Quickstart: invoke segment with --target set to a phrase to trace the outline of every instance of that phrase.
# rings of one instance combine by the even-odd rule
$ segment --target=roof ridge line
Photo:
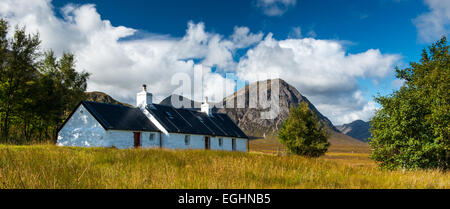
[[[132,107],[123,105],[121,104],[116,104],[110,103],[100,102],[92,101],[82,100],[82,102],[87,103],[92,103],[101,104],[115,106],[123,107],[127,108],[136,109],[138,108],[133,106]]]
[[[93,116],[99,120],[102,120],[98,122],[100,122],[105,124],[105,125],[108,129],[111,128],[111,124],[109,124],[96,110],[95,112],[95,108],[91,106],[88,102],[83,101],[82,104],[83,102],[83,104]],[[105,103],[97,103],[100,104],[107,104]]]

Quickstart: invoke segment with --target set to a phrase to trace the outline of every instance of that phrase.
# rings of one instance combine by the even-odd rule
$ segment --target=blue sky
[[[379,49],[384,53],[393,53],[404,56],[398,66],[405,66],[410,62],[419,60],[421,51],[428,43],[420,41],[417,36],[416,28],[412,20],[424,12],[428,11],[428,7],[420,0],[349,0],[339,1],[331,0],[297,1],[295,6],[289,9],[281,16],[268,16],[263,13],[254,0],[233,0],[221,1],[199,0],[184,1],[176,0],[158,0],[152,1],[130,0],[125,3],[120,0],[101,1],[97,0],[54,1],[55,11],[69,3],[80,4],[90,3],[95,4],[98,11],[104,19],[108,19],[115,25],[123,25],[141,30],[142,33],[148,32],[178,37],[184,36],[186,23],[190,21],[205,23],[209,30],[221,34],[232,34],[234,26],[245,26],[256,32],[273,33],[275,38],[284,39],[293,35],[294,28],[300,27],[304,36],[312,36],[318,39],[329,39],[346,41],[347,53],[357,53],[372,48]],[[378,93],[383,95],[391,92],[390,83],[381,81],[383,88],[374,88],[370,79],[359,79],[359,83],[366,94],[364,95],[368,100]]]
[[[407,67],[408,63],[420,59],[421,50],[450,31],[450,0],[313,0],[233,0],[221,1],[193,0],[189,1],[161,0],[150,1],[90,0],[37,0],[33,1],[19,0],[0,0],[0,17],[6,18],[12,25],[25,25],[29,33],[40,32],[43,50],[52,49],[59,54],[65,51],[73,52],[77,58],[77,71],[85,70],[92,74],[88,84],[88,90],[105,92],[122,101],[134,103],[134,95],[141,83],[148,83],[156,101],[177,92],[177,85],[170,81],[176,74],[183,73],[191,75],[197,69],[202,69],[207,82],[200,89],[193,89],[194,95],[187,96],[198,100],[205,96],[219,99],[230,93],[227,84],[231,83],[231,91],[241,87],[225,77],[225,73],[235,73],[240,81],[259,81],[258,73],[276,73],[310,99],[316,107],[336,125],[358,119],[369,120],[377,107],[372,98],[378,93],[385,95],[400,87],[401,81],[394,79],[394,66]],[[216,94],[224,89],[228,92],[224,95]]]
[[[229,0],[225,1],[195,0],[186,1],[174,0],[156,0],[152,1],[130,0],[110,0],[106,1],[100,0],[58,0],[53,3],[55,11],[69,3],[78,4],[93,3],[103,18],[109,20],[115,25],[123,25],[151,33],[166,34],[177,37],[182,37],[185,33],[187,21],[204,22],[208,30],[222,34],[232,34],[234,26],[245,26],[256,32],[261,31],[265,33],[273,32],[275,38],[283,39],[288,37],[294,27],[300,27],[304,32],[306,37],[308,32],[312,31],[316,34],[315,38],[324,39],[332,39],[349,41],[348,52],[353,53],[359,52],[372,48],[377,48],[386,53],[399,53],[403,55],[405,62],[418,60],[421,50],[428,44],[418,41],[417,32],[412,20],[429,10],[422,0],[345,0],[341,1],[331,0],[316,0],[312,1],[300,0],[294,6],[281,16],[268,16],[261,12],[254,0]]]

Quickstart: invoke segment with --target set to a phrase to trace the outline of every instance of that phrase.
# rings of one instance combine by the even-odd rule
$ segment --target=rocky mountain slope
[[[267,111],[267,108],[249,108],[249,89],[251,85],[259,85],[263,82],[268,82],[268,87],[267,94],[270,95],[271,89],[271,81],[263,81],[252,83],[231,95],[223,99],[222,104],[225,105],[227,101],[236,101],[238,97],[246,99],[245,108],[234,108],[214,107],[213,111],[227,114],[250,136],[272,136],[276,134],[282,123],[287,117],[289,113],[289,107],[294,106],[303,101],[307,102],[312,111],[317,115],[320,120],[332,133],[330,140],[334,144],[347,144],[358,145],[358,139],[359,143],[366,144],[361,142],[368,138],[368,128],[364,121],[356,121],[352,123],[336,127],[331,123],[329,119],[322,115],[307,98],[302,95],[292,86],[282,80],[279,80],[280,88],[280,98],[279,115],[272,120],[266,119],[260,119],[260,113]],[[127,106],[132,106],[118,101],[103,92],[86,92],[87,100],[91,101],[124,105]],[[160,104],[167,105],[171,105],[172,97],[177,97],[176,99],[183,101],[187,101],[191,103],[192,107],[198,107],[202,104],[196,101],[192,101],[180,95],[171,95],[160,102]],[[367,130],[364,135],[361,130]],[[192,108],[197,110],[200,108]],[[351,137],[357,138],[357,140]]]
[[[113,104],[118,104],[132,107],[129,104],[120,102],[114,99],[106,93],[94,91],[95,92],[87,92],[85,93],[87,97],[87,101],[97,102]]]
[[[335,127],[341,131],[341,133],[342,133],[359,140],[366,142],[371,135],[369,130],[370,128],[370,124],[371,123],[360,120],[356,120],[348,124],[341,125]]]
[[[172,95],[171,95],[162,100],[159,104],[165,105],[172,106],[172,98],[173,98],[178,101],[182,101],[183,103],[186,101],[191,104],[190,105],[187,109],[194,109],[199,110],[201,105],[201,102],[197,102],[189,99],[180,95],[174,94]],[[186,108],[187,107],[184,107],[182,108]]]
[[[245,98],[246,103],[244,108],[233,108],[220,108],[217,112],[225,113],[229,115],[248,135],[257,136],[276,135],[283,122],[288,116],[290,107],[298,104],[302,102],[306,102],[311,110],[315,113],[321,122],[329,129],[333,131],[339,132],[329,119],[321,114],[307,98],[300,94],[297,89],[281,79],[276,79],[279,83],[279,108],[278,115],[273,119],[261,119],[260,115],[263,112],[267,112],[269,108],[263,108],[259,107],[255,108],[249,108],[249,88],[256,88],[264,82],[267,82],[267,96],[271,95],[272,82],[271,80],[255,82],[250,84],[224,99],[224,105],[228,100],[233,101],[237,101],[241,97],[240,99]]]
[[[256,87],[257,90],[259,85],[263,82],[267,82],[267,94],[270,98],[271,92],[271,80],[255,82],[250,84],[231,95],[223,99],[222,107],[214,107],[213,111],[229,115],[231,119],[237,123],[240,128],[250,136],[259,136],[276,135],[276,134],[284,121],[289,115],[289,108],[298,104],[303,101],[307,103],[312,111],[316,114],[321,122],[330,130],[337,132],[339,132],[329,119],[322,115],[307,98],[302,95],[292,86],[287,83],[284,80],[278,79],[279,83],[279,93],[280,98],[278,115],[273,119],[261,119],[261,113],[269,111],[269,108],[255,107],[257,108],[249,108],[249,89]],[[162,101],[160,104],[170,105],[171,97],[177,96],[181,99],[185,99],[189,100],[193,106],[194,103],[200,104],[197,102],[191,101],[184,97],[177,95],[171,95]],[[245,108],[239,107],[238,109],[236,102],[244,98],[245,104]],[[230,108],[226,106],[227,102],[234,102],[234,108]]]

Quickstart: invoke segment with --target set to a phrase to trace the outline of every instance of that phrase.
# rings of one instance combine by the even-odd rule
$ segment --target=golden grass
[[[329,141],[331,144],[325,156],[320,158],[329,160],[350,166],[362,167],[360,166],[376,167],[375,162],[369,158],[370,151],[370,147],[365,143],[359,141],[355,139],[342,134],[334,132],[330,135]],[[250,141],[250,150],[254,152],[275,155],[279,156],[282,155],[286,155],[286,150],[285,146],[281,144],[276,136],[270,136],[263,139],[256,139]]]
[[[175,188],[446,188],[450,188],[450,176],[448,172],[432,171],[383,171],[372,165],[355,166],[354,164],[345,164],[345,160],[341,162],[338,158],[356,158],[363,157],[368,153],[349,153],[345,154],[331,153],[322,158],[312,159],[296,156],[279,156],[266,154],[194,150],[179,151],[175,150],[139,149],[122,150],[107,148],[85,148],[59,147],[51,145],[16,146],[0,145],[0,188]]]

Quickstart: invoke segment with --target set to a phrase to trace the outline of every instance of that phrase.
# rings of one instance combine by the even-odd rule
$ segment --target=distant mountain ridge
[[[272,135],[276,135],[282,124],[287,118],[289,114],[289,110],[291,106],[296,106],[302,102],[306,102],[310,108],[324,125],[330,130],[337,132],[339,132],[337,128],[332,123],[328,118],[321,114],[309,100],[301,94],[299,92],[296,88],[290,85],[282,79],[276,79],[274,80],[270,80],[254,82],[246,86],[228,97],[224,98],[224,105],[228,100],[235,101],[240,97],[244,97],[246,102],[245,108],[234,108],[222,108],[217,111],[219,112],[228,114],[247,134],[257,136]],[[272,81],[279,81],[279,109],[277,117],[274,119],[261,119],[260,114],[267,111],[267,109],[259,108],[249,108],[249,88],[258,88],[263,82],[267,82],[267,95],[271,95]]]
[[[290,107],[295,106],[302,102],[306,102],[310,108],[319,119],[322,124],[329,130],[336,132],[340,132],[332,123],[329,119],[320,113],[311,102],[294,87],[290,85],[281,79],[272,80],[260,81],[251,83],[243,88],[222,100],[222,106],[213,107],[213,112],[223,113],[227,114],[248,136],[264,136],[277,135],[279,129],[288,116]],[[257,108],[249,108],[249,89],[253,88],[258,89],[265,81],[267,84],[267,95],[270,97],[272,89],[272,84],[273,80],[279,82],[279,102],[278,115],[273,119],[261,119],[261,113],[269,111],[269,108],[255,107]],[[119,104],[127,106],[131,106],[131,105],[117,101],[105,93],[99,92],[87,92],[88,101],[100,102],[104,103]],[[201,102],[194,101],[182,96],[174,94],[169,96],[161,101],[160,104],[172,106],[172,99],[186,103],[191,104],[191,106],[186,108],[198,110],[201,104]],[[240,100],[245,101],[245,108],[237,108],[236,101]],[[227,102],[230,102],[234,100],[234,108],[230,108],[226,107]],[[221,103],[212,103],[213,106]]]
[[[370,131],[370,122],[366,122],[361,120],[357,120],[347,124],[345,124],[338,126],[335,127],[341,131],[341,133],[342,133],[359,140],[362,141],[367,142],[369,137],[371,137]]]
[[[87,97],[87,101],[104,103],[113,104],[118,104],[131,107],[132,105],[125,103],[120,102],[114,99],[110,96],[108,94],[101,92],[96,91],[92,92],[87,92],[85,93]]]
[[[257,90],[259,85],[263,82],[267,82],[267,95],[271,95],[272,80],[261,81],[252,83],[248,85],[231,95],[223,99],[222,104],[223,106],[218,108],[214,107],[213,111],[227,114],[247,135],[254,136],[276,135],[282,124],[289,114],[289,109],[291,106],[295,106],[301,102],[307,102],[310,108],[318,117],[321,122],[330,130],[336,132],[340,131],[333,125],[329,119],[321,114],[307,98],[300,94],[297,90],[282,79],[276,79],[279,83],[279,92],[280,99],[278,116],[274,119],[261,119],[260,115],[263,112],[267,112],[269,108],[249,108],[249,89],[256,87]],[[200,103],[179,95],[171,95],[163,100],[160,104],[171,105],[171,101],[173,97],[178,97],[178,101],[186,101],[192,105],[191,107],[199,107]],[[246,99],[245,108],[237,108],[236,102],[239,99]],[[234,101],[234,108],[226,108],[227,101]],[[216,102],[211,105],[217,104]]]
[[[199,110],[201,108],[197,108],[201,106],[201,102],[197,102],[189,99],[180,95],[174,94],[171,95],[162,100],[159,104],[165,105],[172,106],[172,98],[176,101],[181,101],[183,102],[188,101],[186,102],[191,104],[190,105],[189,107],[182,107],[180,108],[193,109],[197,109]]]
[[[280,84],[280,114],[273,120],[263,120],[259,119],[259,114],[267,110],[255,108],[257,109],[248,108],[248,90],[250,85],[258,85],[262,82],[266,82],[271,83],[271,81],[263,81],[252,83],[244,88],[223,99],[223,104],[226,104],[227,100],[242,96],[245,96],[247,101],[246,108],[233,108],[229,109],[213,107],[213,111],[225,113],[229,115],[231,119],[233,119],[243,131],[251,137],[272,136],[276,134],[282,123],[288,116],[290,106],[296,105],[303,101],[307,102],[310,108],[319,118],[322,123],[331,131],[331,136],[329,140],[334,144],[343,145],[362,145],[366,146],[362,140],[352,138],[348,133],[346,129],[339,125],[339,128],[345,131],[347,135],[340,133],[339,129],[332,124],[330,120],[321,114],[307,98],[302,95],[292,86],[288,84],[283,80],[279,80]],[[87,101],[91,101],[105,103],[118,104],[128,106],[132,106],[132,105],[120,102],[108,95],[102,92],[86,92],[87,97]],[[179,101],[186,101],[192,105],[191,107],[199,107],[202,103],[194,101],[182,96],[173,94],[169,96],[161,101],[160,104],[171,106],[172,97]],[[270,85],[268,85],[268,95],[270,95]],[[199,108],[190,108],[193,109],[199,110]],[[212,105],[216,105],[218,103],[212,103]]]

